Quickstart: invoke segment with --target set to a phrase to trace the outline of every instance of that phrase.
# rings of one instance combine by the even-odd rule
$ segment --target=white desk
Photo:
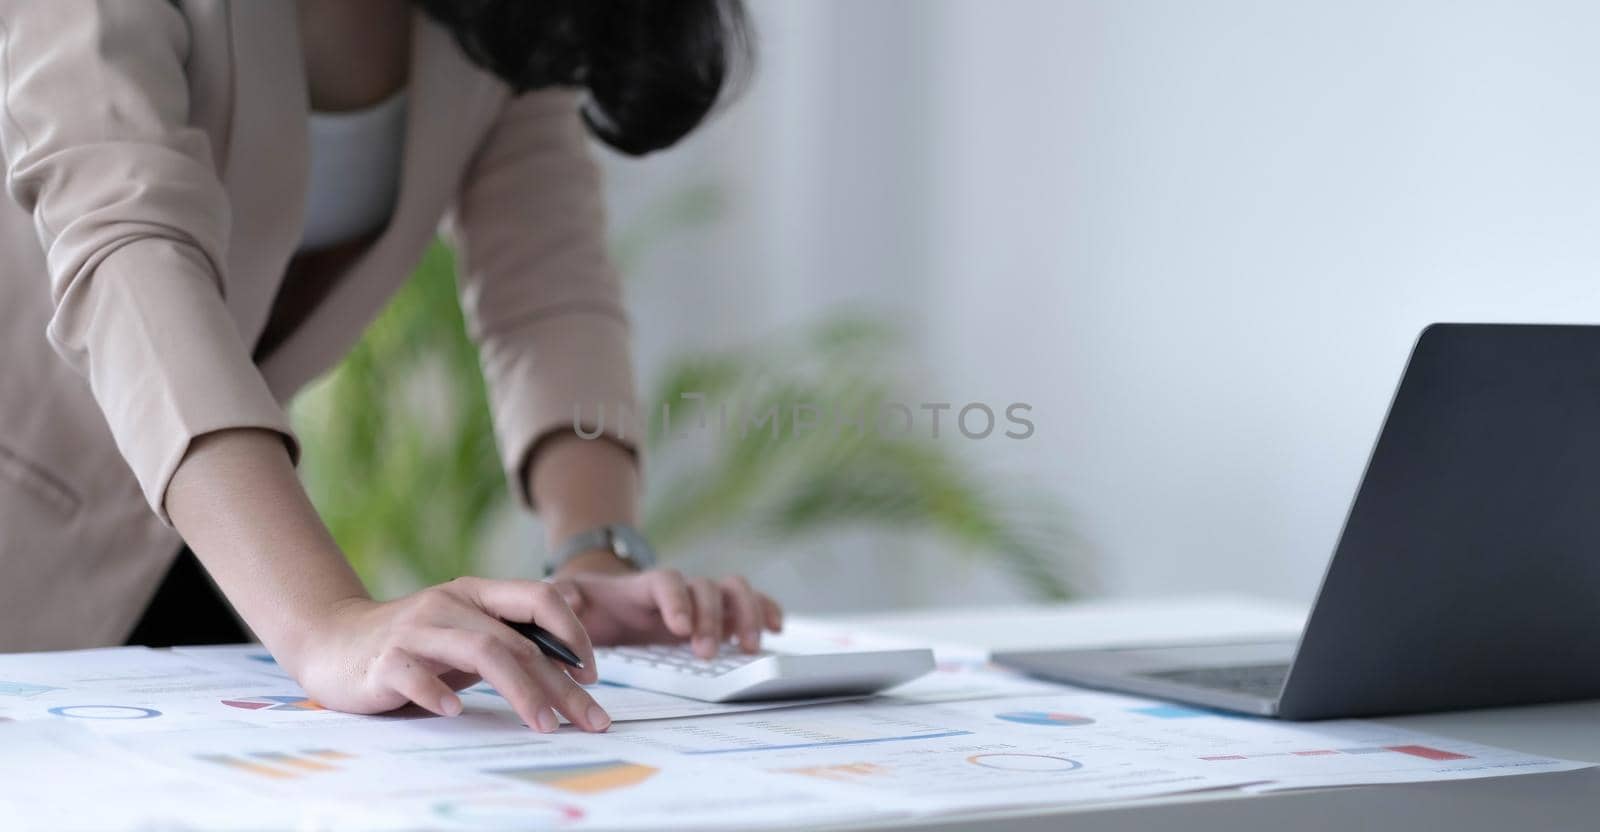
[[[1274,829],[1345,832],[1358,829],[1447,830],[1451,832],[1567,832],[1600,829],[1600,769],[1574,772],[1443,783],[1310,790],[1253,797],[1232,793],[1192,794],[1130,803],[1030,810],[872,825],[870,829],[955,829],[1020,830],[1233,832]],[[1240,637],[1293,635],[1304,618],[1303,609],[1240,598],[1212,597],[1181,600],[1089,603],[995,609],[967,609],[826,618],[821,622],[936,644],[958,644],[989,650],[1060,646],[1122,645]],[[1543,755],[1600,763],[1600,701],[1574,704],[1488,710],[1382,720],[1396,726]]]

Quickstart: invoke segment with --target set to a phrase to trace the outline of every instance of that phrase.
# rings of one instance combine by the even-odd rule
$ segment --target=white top
[[[329,113],[313,112],[309,118],[310,172],[299,252],[307,252],[353,239],[382,228],[392,214],[398,195],[406,125],[406,96],[402,91],[367,109]]]

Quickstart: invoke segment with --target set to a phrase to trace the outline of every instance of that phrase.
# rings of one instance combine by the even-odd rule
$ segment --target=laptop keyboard
[[[1290,665],[1286,663],[1275,664],[1201,668],[1140,674],[1150,678],[1175,682],[1187,685],[1264,697],[1276,697],[1281,691],[1288,674]]]

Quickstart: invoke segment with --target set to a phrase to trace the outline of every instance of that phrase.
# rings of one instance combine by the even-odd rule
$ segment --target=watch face
[[[641,569],[648,569],[654,566],[656,559],[653,549],[638,531],[628,526],[613,526],[611,530],[613,551],[632,562]]]

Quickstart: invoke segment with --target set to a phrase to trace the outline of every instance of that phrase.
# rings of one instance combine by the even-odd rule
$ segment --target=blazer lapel
[[[265,360],[262,368],[273,391],[284,399],[343,357],[356,343],[364,329],[405,280],[431,240],[445,210],[450,206],[464,171],[494,113],[492,105],[498,88],[472,67],[448,35],[418,10],[413,12],[412,59],[407,89],[407,125],[398,201],[388,225],[297,330]]]
[[[254,344],[260,335],[279,289],[289,260],[297,247],[302,225],[309,165],[308,96],[294,3],[283,2],[233,2],[221,9],[228,18],[233,57],[231,122],[221,177],[234,205],[225,291],[228,306],[238,323],[246,344]]]

